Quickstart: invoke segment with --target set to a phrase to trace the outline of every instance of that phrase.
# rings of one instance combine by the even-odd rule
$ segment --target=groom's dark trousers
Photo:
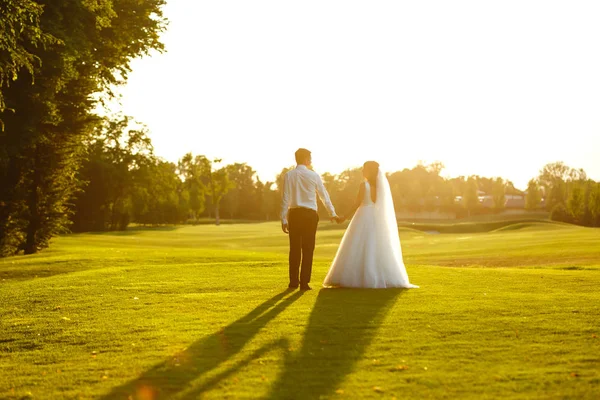
[[[305,208],[294,208],[289,210],[288,219],[288,224],[290,245],[289,260],[289,272],[290,286],[294,287],[301,286],[305,286],[309,284],[311,277],[313,257],[315,246],[315,239],[319,218],[317,212],[311,209]]]

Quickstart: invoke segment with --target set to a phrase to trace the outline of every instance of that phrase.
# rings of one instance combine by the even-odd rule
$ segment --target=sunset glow
[[[587,1],[574,3],[538,1],[479,2],[475,1],[375,2],[340,1],[295,3],[271,1],[243,2],[210,2],[170,1],[164,11],[172,23],[163,37],[169,52],[135,61],[128,85],[122,89],[122,107],[112,107],[148,124],[157,154],[174,162],[188,151],[223,158],[225,162],[248,162],[263,180],[271,180],[283,167],[293,164],[293,151],[301,146],[313,150],[314,166],[320,172],[339,172],[369,159],[377,159],[388,171],[413,166],[420,160],[425,162],[442,161],[446,166],[445,175],[503,176],[523,188],[545,163],[562,160],[573,167],[584,168],[593,179],[600,180],[600,52],[599,2]]]

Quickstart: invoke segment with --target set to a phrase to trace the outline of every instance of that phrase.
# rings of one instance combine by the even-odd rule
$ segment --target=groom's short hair
[[[308,150],[304,148],[299,148],[295,153],[295,157],[297,165],[298,164],[303,163],[308,158],[311,156],[311,152]]]

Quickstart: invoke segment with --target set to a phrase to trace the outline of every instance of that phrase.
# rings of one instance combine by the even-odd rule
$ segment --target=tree
[[[436,191],[440,199],[440,211],[448,213],[456,211],[456,203],[455,199],[456,197],[452,185],[449,181],[442,179]]]
[[[412,180],[403,188],[403,192],[404,201],[406,209],[412,212],[417,213],[423,210],[423,199],[421,193],[421,186],[418,180]]]
[[[569,197],[569,183],[578,180],[587,179],[584,170],[576,170],[566,165],[562,162],[556,162],[545,165],[538,176],[538,181],[544,188],[546,194],[546,207],[549,211],[554,210],[555,206],[559,204],[566,204],[566,202]]]
[[[596,183],[593,187],[589,200],[589,205],[590,213],[592,218],[592,222],[591,226],[600,227],[600,183]]]
[[[221,159],[216,159],[212,162],[205,158],[203,160],[203,174],[206,178],[208,182],[207,187],[208,189],[207,194],[210,196],[213,207],[217,227],[220,223],[220,203],[223,197],[229,190],[236,185],[230,180],[228,167],[223,167],[213,171],[213,164],[217,164],[221,163]]]
[[[475,178],[471,177],[467,180],[465,190],[462,195],[464,208],[467,210],[467,215],[470,217],[476,209],[477,210],[479,205],[478,188]]]
[[[263,187],[262,204],[262,215],[265,215],[265,220],[278,219],[279,203],[278,198],[277,191],[273,190],[274,182],[266,182]]]
[[[256,179],[256,173],[253,168],[244,163],[235,163],[227,166],[229,178],[233,184],[233,188],[223,197],[221,211],[230,218],[252,219],[258,217],[260,213],[260,199],[262,192],[257,190],[259,183]]]
[[[207,189],[203,182],[205,158],[204,156],[198,156],[194,157],[191,153],[187,153],[178,163],[177,171],[183,180],[185,189],[187,192],[188,201],[191,213],[194,220],[198,219],[205,208],[205,197]]]
[[[438,200],[438,198],[432,186],[432,188],[430,188],[425,197],[423,203],[423,209],[427,212],[432,213],[436,208]]]
[[[567,197],[567,186],[565,182],[561,181],[556,181],[553,185],[549,187],[545,187],[545,190],[548,194],[546,198],[546,210],[553,210],[558,205],[566,205]]]
[[[141,187],[144,183],[143,171],[153,167],[156,163],[153,153],[153,148],[147,130],[144,126],[132,127],[133,122],[129,116],[112,119],[106,118],[97,127],[93,136],[87,144],[87,150],[84,163],[78,174],[78,181],[83,183],[83,190],[77,197],[75,202],[74,231],[125,230],[133,216],[132,197],[136,192],[140,195]]]
[[[538,209],[540,205],[541,200],[541,196],[540,189],[538,183],[536,179],[531,179],[528,183],[526,199],[526,210],[533,211]]]
[[[180,208],[180,204],[179,191],[181,182],[176,172],[177,168],[175,164],[156,159],[133,173],[134,189],[132,195],[132,220],[137,223],[150,225],[169,224],[178,224],[186,218],[187,209]]]
[[[551,186],[559,181],[566,182],[573,174],[573,169],[569,167],[562,162],[553,162],[545,165],[540,171],[538,179],[541,185],[546,186]]]
[[[494,208],[496,211],[500,211],[504,209],[506,204],[505,187],[505,181],[501,178],[496,178],[493,182],[493,186],[492,193],[494,204]]]
[[[585,205],[584,194],[582,188],[577,184],[573,189],[567,203],[567,209],[572,218],[573,222],[577,224],[582,224],[582,218],[585,212]]]

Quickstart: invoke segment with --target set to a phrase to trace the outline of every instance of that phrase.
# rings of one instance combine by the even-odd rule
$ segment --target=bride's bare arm
[[[349,211],[342,217],[342,221],[346,220],[352,217],[353,215],[360,206],[362,204],[365,192],[365,184],[363,181],[360,186],[359,190],[355,203]]]

